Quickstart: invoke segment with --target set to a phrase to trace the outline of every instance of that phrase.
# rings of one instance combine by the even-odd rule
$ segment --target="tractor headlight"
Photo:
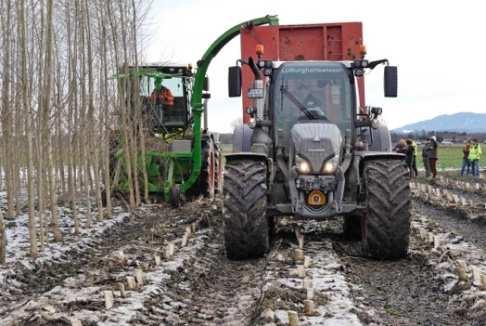
[[[296,163],[297,171],[302,174],[307,174],[311,172],[311,168],[310,163],[306,160],[298,156],[296,156]]]
[[[327,174],[331,174],[335,172],[337,168],[337,164],[332,160],[327,160],[323,165],[321,171],[322,169],[322,173]]]

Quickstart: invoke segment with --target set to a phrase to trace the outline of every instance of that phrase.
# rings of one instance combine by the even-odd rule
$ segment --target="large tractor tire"
[[[382,159],[380,160],[372,160],[364,162],[364,167],[363,172],[365,192],[365,199],[367,207],[367,212],[362,223],[365,229],[363,231],[363,247],[367,256],[378,259],[398,259],[407,256],[409,243],[410,223],[411,216],[410,211],[410,199],[409,174],[404,162],[396,159]]]
[[[262,257],[270,248],[268,219],[266,215],[267,203],[267,174],[265,162],[248,159],[242,159],[240,160],[233,160],[226,163],[224,177],[224,234],[226,253],[228,258],[233,259],[241,259]]]

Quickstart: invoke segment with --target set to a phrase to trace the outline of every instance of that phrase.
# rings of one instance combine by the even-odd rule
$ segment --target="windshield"
[[[140,93],[146,105],[145,109],[148,113],[149,119],[149,126],[155,130],[170,131],[170,128],[186,128],[191,113],[189,103],[191,88],[190,79],[182,76],[175,76],[171,78],[158,79],[151,76],[142,76],[140,79]]]
[[[170,91],[174,97],[184,97],[184,77],[171,77],[173,78],[163,79],[162,82],[162,86],[170,90]],[[155,88],[155,79],[147,76],[143,76],[140,80],[140,96],[147,96],[151,95]]]
[[[275,82],[273,88],[273,106],[277,140],[279,146],[287,146],[290,135],[290,130],[294,124],[300,121],[320,120],[328,121],[337,125],[344,136],[347,129],[352,129],[353,103],[352,90],[347,72],[341,64],[333,63],[293,63],[291,64],[283,64],[275,77]]]

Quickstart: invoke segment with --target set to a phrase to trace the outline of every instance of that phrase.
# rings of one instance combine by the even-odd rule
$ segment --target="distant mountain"
[[[480,113],[463,112],[449,115],[440,115],[432,119],[409,124],[393,130],[394,132],[401,133],[405,133],[423,131],[447,131],[456,132],[479,133],[486,133],[486,113]]]

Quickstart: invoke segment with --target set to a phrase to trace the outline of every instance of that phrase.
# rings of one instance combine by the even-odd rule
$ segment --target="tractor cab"
[[[275,121],[275,134],[276,146],[287,148],[289,144],[291,129],[297,124],[317,124],[335,124],[341,132],[343,137],[351,132],[355,109],[354,88],[350,82],[352,75],[342,63],[329,61],[297,61],[284,63],[274,72],[272,86],[270,90],[273,103],[273,117]]]
[[[193,75],[191,66],[184,66],[180,65],[174,66],[150,65],[138,66],[138,72],[140,91],[140,95],[143,106],[144,119],[147,126],[152,132],[166,134],[174,132],[186,130],[189,126],[192,112],[191,111],[190,101],[193,81]],[[135,69],[135,66],[129,69]]]

